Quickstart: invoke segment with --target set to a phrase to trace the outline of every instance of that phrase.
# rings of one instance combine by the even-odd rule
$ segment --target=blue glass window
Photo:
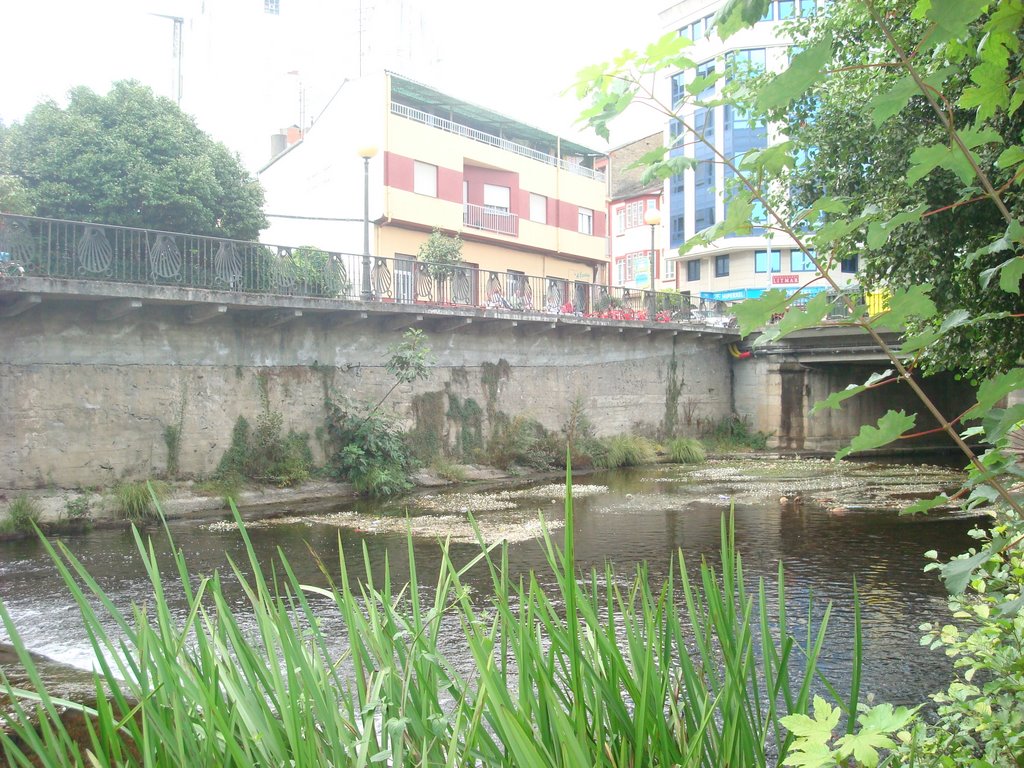
[[[857,273],[859,266],[859,257],[855,255],[841,260],[841,272],[846,273]]]
[[[795,272],[815,272],[816,268],[810,256],[799,250],[793,249],[790,254],[790,258],[791,264],[790,271]]]
[[[691,260],[687,262],[687,281],[691,282],[700,280],[700,260]]]
[[[781,272],[781,251],[776,249],[766,250],[755,250],[754,254],[755,260],[755,273],[765,273],[769,272],[776,273]]]
[[[794,17],[796,8],[796,0],[778,0],[778,20],[784,20]]]

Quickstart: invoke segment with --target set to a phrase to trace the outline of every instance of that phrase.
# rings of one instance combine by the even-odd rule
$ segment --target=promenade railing
[[[267,244],[209,236],[0,213],[0,270],[3,274],[197,288],[221,291],[348,300],[362,299],[364,255],[313,248]],[[573,315],[627,321],[692,322],[708,325],[729,325],[726,305],[672,292],[657,292],[655,317],[650,318],[651,293],[643,290],[469,265],[443,265],[409,259],[372,256],[369,260],[370,301],[513,312]]]

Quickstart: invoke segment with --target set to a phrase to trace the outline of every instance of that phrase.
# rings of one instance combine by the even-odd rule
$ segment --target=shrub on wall
[[[253,430],[246,419],[240,416],[233,427],[231,444],[219,463],[215,476],[219,480],[236,480],[244,478],[286,487],[307,480],[312,464],[312,455],[308,441],[308,434],[291,431],[282,437],[283,419],[281,413],[267,410],[261,413]]]

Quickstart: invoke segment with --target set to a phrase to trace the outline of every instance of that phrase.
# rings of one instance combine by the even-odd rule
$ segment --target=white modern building
[[[676,141],[680,131],[675,120],[666,129],[666,138],[672,154],[693,158],[695,166],[665,181],[663,220],[669,246],[667,259],[676,261],[675,288],[707,302],[735,301],[756,296],[773,287],[793,291],[815,278],[815,267],[788,236],[756,226],[765,223],[764,212],[756,205],[750,234],[719,238],[707,246],[699,246],[680,256],[677,248],[690,237],[724,219],[728,210],[730,171],[721,161],[721,157],[736,158],[747,152],[769,146],[783,138],[776,127],[755,123],[730,105],[698,107],[683,99],[688,85],[715,72],[721,75],[700,94],[702,100],[712,100],[725,82],[727,65],[772,71],[784,69],[790,54],[790,45],[781,33],[781,23],[792,17],[816,13],[816,0],[772,0],[763,21],[724,40],[709,30],[713,17],[724,4],[723,0],[682,0],[659,14],[662,33],[675,30],[695,43],[686,51],[689,58],[699,63],[694,69],[664,72],[662,100],[681,107],[677,115],[703,135],[708,142],[694,141],[692,135]],[[841,263],[838,284],[856,283],[857,260]],[[825,289],[820,280],[804,290],[809,295]]]

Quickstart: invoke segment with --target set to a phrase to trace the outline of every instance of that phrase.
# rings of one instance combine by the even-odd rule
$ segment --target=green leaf
[[[975,122],[979,124],[995,115],[998,108],[1006,109],[1009,103],[1010,91],[1007,81],[1005,68],[992,62],[982,62],[971,70],[971,79],[977,84],[963,89],[958,106],[967,110],[976,109]]]
[[[927,210],[927,206],[923,204],[913,209],[900,212],[887,221],[872,221],[869,225],[867,237],[867,245],[870,250],[876,250],[884,244],[893,231],[909,223],[919,221],[923,213]]]
[[[910,335],[906,335],[902,338],[899,346],[901,354],[907,355],[929,347],[940,338],[942,334],[937,330],[933,328],[928,328],[918,333]]]
[[[1016,218],[1010,222],[1002,237],[998,238],[988,245],[978,249],[967,255],[964,265],[969,266],[978,258],[982,256],[1000,252],[1006,250],[1014,250],[1016,245],[1024,241],[1024,226]]]
[[[811,414],[827,409],[839,410],[843,401],[852,397],[893,375],[893,369],[886,369],[885,371],[873,373],[864,384],[858,385],[853,384],[849,385],[843,390],[830,394],[826,399],[816,402],[812,408]]]
[[[977,400],[965,416],[964,420],[973,420],[979,418],[993,408],[1005,397],[1013,392],[1024,389],[1024,368],[1019,367],[993,377],[982,382],[978,389]]]
[[[982,551],[970,557],[952,560],[939,568],[941,578],[945,583],[947,590],[950,594],[962,594],[971,580],[971,576],[976,569],[990,558],[993,552],[1003,545],[1001,540],[993,540],[991,548]]]
[[[724,40],[743,28],[752,27],[762,19],[772,0],[728,0],[715,16],[713,23],[720,37]]]
[[[914,426],[916,422],[916,414],[907,414],[903,411],[894,411],[890,410],[879,420],[876,428],[869,425],[862,426],[858,435],[852,439],[850,445],[838,452],[836,458],[841,459],[853,452],[869,450],[886,445],[894,441]]]
[[[874,327],[898,331],[904,328],[908,319],[916,317],[925,320],[933,316],[936,312],[935,304],[929,296],[933,286],[929,284],[913,285],[906,289],[899,289],[895,291],[889,301],[889,309],[871,319],[871,323]]]
[[[896,745],[888,736],[871,729],[863,729],[857,733],[845,735],[839,739],[836,746],[838,752],[841,757],[853,756],[858,763],[866,768],[876,768],[879,758],[878,749],[890,749]]]
[[[863,728],[881,732],[894,732],[905,727],[911,720],[920,707],[909,708],[902,706],[895,708],[889,703],[883,703],[874,707],[859,716],[858,720]]]
[[[759,329],[769,324],[774,315],[784,311],[789,302],[789,297],[786,292],[780,289],[772,289],[753,299],[748,299],[730,308],[731,312],[737,317],[741,338],[744,338]]]
[[[944,505],[949,502],[949,498],[945,493],[929,499],[922,499],[900,510],[900,515],[912,515],[927,512],[937,507]]]
[[[821,39],[795,56],[787,69],[776,76],[759,90],[757,100],[758,106],[766,110],[784,106],[802,94],[822,77],[824,67],[829,63],[832,57],[832,33],[827,33]]]
[[[1006,436],[1009,431],[1024,420],[1024,403],[1020,403],[1007,408],[993,408],[984,417],[982,423],[985,436],[988,441],[993,443]]]
[[[755,341],[755,345],[767,343],[782,337],[797,330],[819,326],[831,307],[828,295],[824,292],[819,292],[803,307],[794,307],[789,309],[778,324],[767,328],[763,334]]]
[[[1001,168],[1010,168],[1019,164],[1024,160],[1024,146],[1014,145],[1003,150],[996,161],[996,167]]]
[[[813,717],[802,714],[788,715],[779,721],[792,733],[797,736],[815,741],[826,742],[831,738],[833,731],[839,723],[840,711],[837,707],[830,705],[819,695],[815,695],[813,701]]]
[[[1001,289],[1006,292],[1020,295],[1020,284],[1023,277],[1024,279],[1024,256],[1017,256],[1016,258],[1003,264],[999,284]]]
[[[921,93],[916,81],[909,74],[902,78],[888,91],[877,95],[869,102],[875,127],[879,127],[890,117],[899,113],[912,97]],[[937,71],[922,78],[924,83],[937,91],[941,91],[942,85],[948,77],[959,71],[958,67],[950,66]]]
[[[738,166],[741,170],[758,171],[764,171],[773,175],[779,174],[784,168],[794,168],[793,149],[795,145],[792,141],[784,141],[764,149],[751,151],[744,154]]]
[[[909,186],[914,185],[937,168],[944,168],[955,173],[964,184],[968,183],[974,178],[974,170],[966,156],[958,149],[951,149],[948,145],[939,144],[919,147],[912,152],[910,159],[911,166],[907,174],[906,181]]]
[[[971,319],[970,313],[966,310],[962,309],[956,309],[949,313],[940,325],[939,333],[944,334],[954,328],[968,324]]]
[[[936,31],[928,40],[929,44],[933,46],[955,39],[959,39],[967,33],[970,23],[983,13],[990,3],[990,0],[931,0],[931,6],[925,17],[936,24]]]

